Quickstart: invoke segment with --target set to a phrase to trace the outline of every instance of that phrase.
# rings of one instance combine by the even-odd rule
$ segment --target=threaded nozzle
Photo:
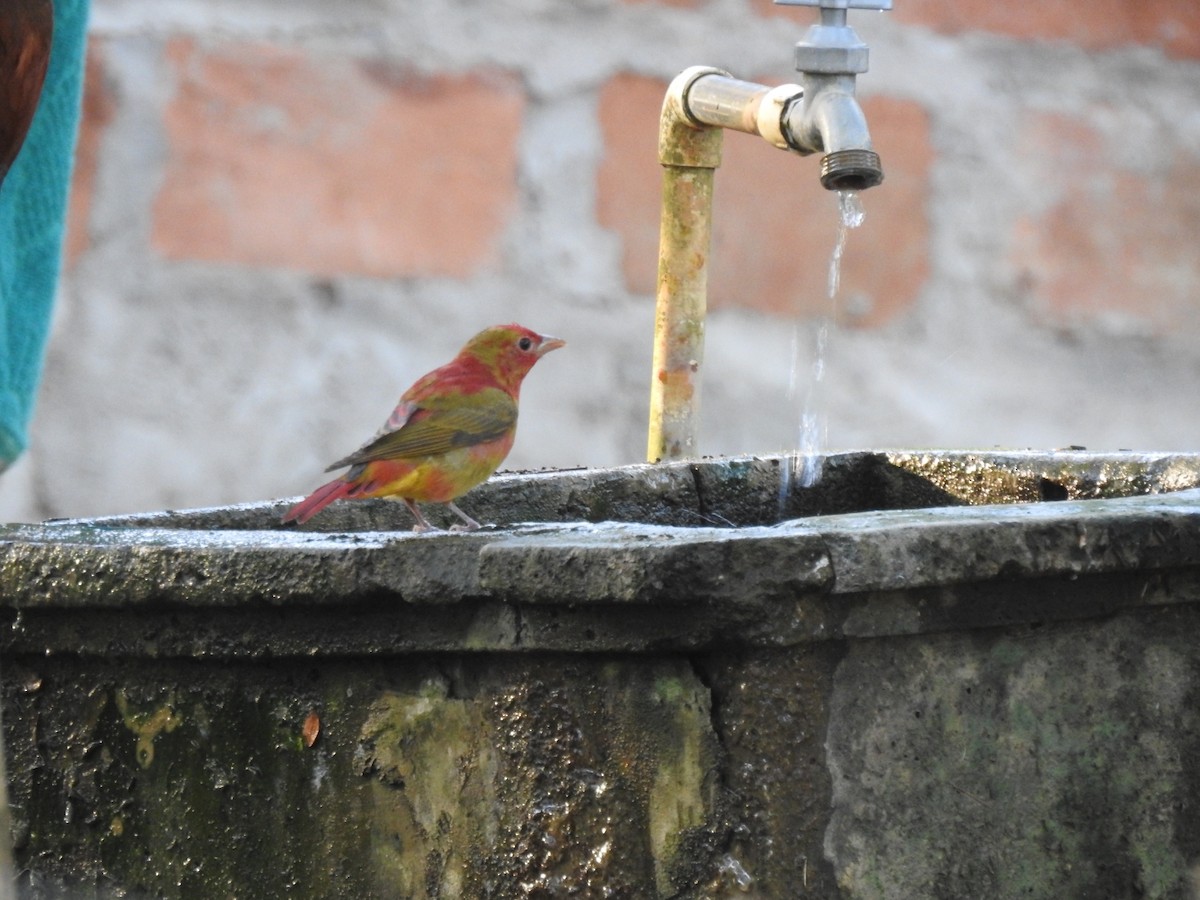
[[[820,179],[823,186],[828,190],[851,191],[862,190],[876,186],[884,180],[879,155],[870,150],[856,149],[847,149],[826,154],[822,159]]]

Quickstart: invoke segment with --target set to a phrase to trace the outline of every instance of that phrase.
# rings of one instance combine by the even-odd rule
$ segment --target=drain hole
[[[1069,495],[1067,487],[1061,483],[1045,478],[1040,478],[1038,487],[1040,499],[1044,501],[1063,501],[1068,499]]]

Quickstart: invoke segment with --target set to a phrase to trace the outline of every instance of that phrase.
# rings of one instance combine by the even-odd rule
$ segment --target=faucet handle
[[[865,73],[868,68],[868,49],[847,22],[847,10],[855,9],[890,10],[893,0],[774,0],[775,4],[816,7],[820,9],[820,22],[810,27],[803,40],[796,45],[795,64],[797,71],[808,74],[846,74],[851,75]]]
[[[891,10],[893,0],[774,0],[775,5],[784,5],[818,7],[826,9],[850,9]]]

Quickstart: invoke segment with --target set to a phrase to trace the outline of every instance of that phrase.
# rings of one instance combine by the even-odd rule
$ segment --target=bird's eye
[[[533,345],[532,339],[528,337],[522,337],[518,342],[518,347],[523,351],[527,351],[531,349]]]

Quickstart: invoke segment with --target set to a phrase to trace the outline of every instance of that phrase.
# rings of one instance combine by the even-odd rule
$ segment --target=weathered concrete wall
[[[13,785],[26,896],[68,897],[145,895],[154,897],[377,898],[566,896],[664,896],[716,874],[697,868],[714,842],[716,740],[711,727],[708,693],[686,661],[480,655],[395,658],[373,662],[333,661],[317,657],[235,665],[103,660],[21,660],[10,668],[8,756],[27,775]]]
[[[1200,720],[1196,712],[1198,610],[1189,608],[1037,628],[927,636],[911,640],[850,643],[833,685],[827,744],[834,810],[824,845],[847,896],[866,898],[1049,897],[1194,897],[1200,890],[1200,822],[1195,775],[1200,759]]]
[[[0,528],[0,607],[4,718],[24,895],[207,897],[622,897],[733,898],[1192,897],[1200,885],[1199,785],[1200,490],[1197,456],[864,454],[828,460],[827,477],[850,506],[780,523],[763,502],[778,491],[778,459],[503,478],[486,489],[512,519],[543,519],[464,535],[384,532],[388,504],[346,504],[340,533],[278,528],[279,504]],[[679,527],[688,520],[763,520],[744,527]]]
[[[331,4],[269,0],[94,0],[88,95],[62,300],[30,455],[0,483],[0,521],[208,504],[296,494],[312,486],[322,467],[372,432],[410,379],[446,358],[479,326],[517,318],[572,342],[530,378],[513,466],[606,465],[640,460],[644,445],[657,213],[656,112],[665,82],[688,64],[719,64],[744,77],[791,81],[791,48],[812,18],[812,10],[781,11],[763,0],[432,3],[361,0]],[[1200,444],[1197,396],[1198,174],[1200,170],[1200,24],[1191,4],[1020,5],[897,0],[894,12],[852,17],[873,55],[861,88],[889,180],[865,197],[868,222],[852,235],[823,399],[833,446],[1068,446],[1183,449]],[[798,321],[802,396],[834,233],[834,201],[817,187],[817,165],[731,134],[719,178],[703,446],[707,452],[771,452],[794,444],[798,413],[787,395],[793,324]]]

